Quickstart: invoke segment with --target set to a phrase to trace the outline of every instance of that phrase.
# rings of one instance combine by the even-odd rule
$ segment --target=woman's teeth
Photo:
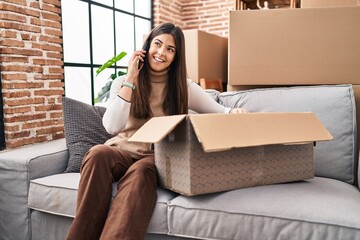
[[[153,58],[158,62],[165,62],[165,61],[159,58],[155,57]]]

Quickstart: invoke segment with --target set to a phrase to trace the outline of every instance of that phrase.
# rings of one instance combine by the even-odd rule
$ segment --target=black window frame
[[[91,102],[93,106],[95,104],[94,100],[96,97],[94,91],[94,86],[95,78],[94,71],[102,65],[98,64],[94,64],[93,59],[93,50],[92,29],[91,6],[94,5],[108,9],[113,11],[113,17],[114,47],[114,52],[113,57],[118,53],[116,47],[116,32],[115,13],[118,12],[126,14],[133,17],[134,24],[134,28],[133,32],[134,36],[134,47],[136,47],[136,18],[139,18],[150,21],[151,30],[153,27],[153,0],[148,0],[150,1],[151,13],[149,18],[135,14],[135,0],[131,1],[133,2],[134,13],[122,10],[115,7],[115,1],[122,1],[120,0],[113,0],[112,6],[110,6],[90,0],[72,0],[77,1],[84,2],[88,4],[89,23],[89,29],[90,63],[86,63],[66,62],[63,57],[64,67],[64,72],[66,67],[80,67],[89,68],[90,72],[91,80],[90,78],[91,84]],[[109,68],[114,69],[114,73],[121,69],[126,70],[127,66],[115,64]],[[64,89],[66,88],[66,78],[64,73]],[[110,59],[113,56],[109,56]],[[63,50],[64,53],[64,47]]]

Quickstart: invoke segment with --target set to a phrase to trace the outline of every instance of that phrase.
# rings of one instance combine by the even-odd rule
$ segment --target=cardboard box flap
[[[277,144],[287,144],[307,142],[333,140],[332,136],[313,113],[260,113],[238,114],[206,114],[190,115],[189,117],[199,141],[202,145],[205,152],[210,152],[227,150],[233,148]]]
[[[165,138],[186,116],[187,115],[172,115],[174,116],[154,117],[152,118],[148,121],[137,131],[133,134],[134,135],[127,140],[131,142],[136,142],[155,143],[159,142]]]

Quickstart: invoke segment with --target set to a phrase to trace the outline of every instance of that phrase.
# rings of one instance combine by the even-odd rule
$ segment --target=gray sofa
[[[255,112],[290,111],[310,111],[316,114],[334,137],[334,141],[317,143],[315,149],[315,178],[297,182],[260,186],[191,197],[185,197],[159,187],[157,204],[149,227],[146,239],[217,239],[255,240],[266,239],[315,239],[336,239],[347,240],[360,239],[360,192],[357,186],[358,172],[358,149],[356,139],[356,119],[354,95],[351,85],[318,86],[262,89],[220,93],[208,92],[221,104],[231,107],[243,107]],[[79,173],[67,171],[71,152],[68,139],[58,140],[0,152],[0,239],[24,240],[29,239],[64,239],[75,212]]]

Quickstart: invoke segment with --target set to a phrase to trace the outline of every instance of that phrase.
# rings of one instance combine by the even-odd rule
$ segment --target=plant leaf
[[[120,60],[128,54],[126,52],[122,52],[116,56],[114,56],[114,57],[110,59],[100,67],[96,70],[96,76],[101,72],[114,64],[118,61]]]
[[[94,100],[95,103],[104,102],[102,101],[107,101],[110,95],[110,89],[113,82],[112,80],[111,80],[107,82],[102,88],[95,99]]]
[[[122,71],[118,71],[118,76],[122,76],[128,74],[126,72]]]
[[[117,76],[116,75],[115,73],[114,73],[110,75],[110,79],[114,80]]]

